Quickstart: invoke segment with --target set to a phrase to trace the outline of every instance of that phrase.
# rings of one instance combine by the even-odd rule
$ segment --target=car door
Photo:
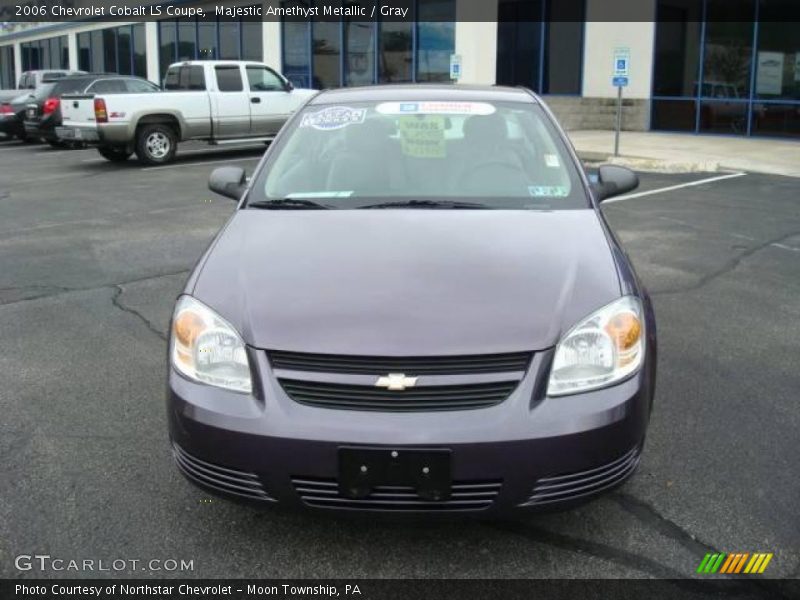
[[[294,104],[290,89],[285,80],[274,71],[263,65],[245,65],[249,88],[251,121],[250,125],[251,135],[275,135],[291,114],[294,109]]]
[[[238,63],[229,65],[216,65],[214,69],[218,92],[213,95],[215,108],[214,119],[214,137],[226,138],[247,136],[250,132],[250,101],[248,93],[245,89],[241,67]]]

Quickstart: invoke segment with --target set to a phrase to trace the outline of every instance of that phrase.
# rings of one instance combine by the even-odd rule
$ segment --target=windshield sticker
[[[335,106],[326,108],[317,112],[304,115],[299,127],[312,127],[315,129],[325,131],[337,130],[352,124],[360,124],[364,122],[367,110],[364,108],[359,109],[342,106]]]
[[[558,156],[554,154],[545,154],[544,157],[546,166],[552,168],[556,168],[560,167]]]
[[[404,155],[419,158],[442,158],[446,157],[445,126],[446,128],[445,117],[437,115],[421,115],[401,118],[399,122],[399,127],[401,139],[401,150]]]
[[[529,186],[528,189],[529,194],[533,197],[565,197],[569,195],[569,191],[567,187],[563,186]]]
[[[482,102],[453,102],[431,101],[425,101],[421,102],[387,102],[379,104],[376,108],[377,112],[387,115],[443,114],[452,115],[488,115],[493,114],[496,110],[494,106],[488,103]]]
[[[352,191],[330,191],[308,192],[295,192],[287,195],[286,197],[290,199],[322,198],[344,198],[352,196],[354,192]]]

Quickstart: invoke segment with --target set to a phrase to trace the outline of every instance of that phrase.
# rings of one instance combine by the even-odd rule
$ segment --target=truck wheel
[[[106,146],[98,147],[98,152],[106,159],[113,162],[125,162],[131,155],[133,152],[124,147]]]
[[[47,142],[51,147],[56,149],[63,148],[67,148],[68,146],[69,145],[65,142],[60,140],[47,140]]]
[[[158,124],[146,125],[139,129],[136,141],[136,153],[139,161],[145,164],[155,165],[169,163],[174,157],[176,152],[177,142],[175,132],[169,126]]]

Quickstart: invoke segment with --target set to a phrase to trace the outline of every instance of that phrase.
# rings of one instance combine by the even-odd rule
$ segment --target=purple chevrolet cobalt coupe
[[[521,88],[444,86],[375,87],[326,91],[314,97],[288,121],[249,180],[240,168],[223,167],[211,174],[210,189],[237,201],[237,208],[196,266],[174,308],[169,351],[168,411],[172,448],[178,468],[192,482],[211,493],[263,505],[293,505],[333,511],[426,512],[495,515],[569,507],[625,482],[638,465],[652,406],[656,366],[656,328],[650,300],[598,207],[601,200],[636,188],[637,176],[622,167],[604,165],[591,183],[552,114],[534,94]]]

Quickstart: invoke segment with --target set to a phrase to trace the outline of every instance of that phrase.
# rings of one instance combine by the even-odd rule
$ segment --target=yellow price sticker
[[[401,116],[399,126],[403,155],[420,158],[442,158],[446,156],[445,127],[445,117],[438,115]]]

